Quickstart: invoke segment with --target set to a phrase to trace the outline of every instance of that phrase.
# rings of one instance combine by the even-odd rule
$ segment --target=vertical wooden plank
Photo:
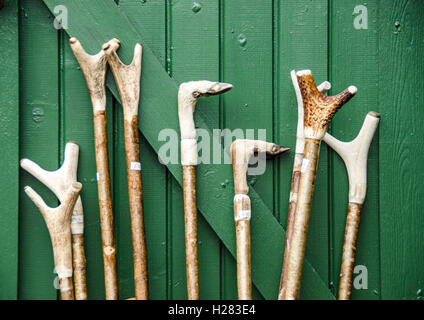
[[[327,0],[311,1],[301,1],[292,0],[279,2],[276,26],[278,28],[276,36],[278,43],[276,50],[276,64],[273,68],[277,71],[276,84],[276,131],[277,142],[291,147],[289,156],[283,156],[277,170],[279,195],[278,208],[280,223],[286,226],[287,220],[291,176],[295,151],[297,120],[297,103],[290,75],[291,70],[311,69],[317,83],[327,80],[327,49],[328,7]],[[328,154],[326,145],[322,142],[321,147],[309,227],[306,253],[306,257],[324,281],[328,283],[329,254],[328,219],[329,208],[328,203]],[[311,280],[303,273],[301,298],[306,290],[311,290]],[[282,263],[282,257],[278,260]]]
[[[423,249],[424,237],[424,216],[422,212],[424,201],[422,196],[424,173],[422,166],[424,160],[422,151],[424,134],[422,110],[424,98],[423,66],[424,40],[423,27],[424,3],[420,1],[386,1],[380,1],[379,14],[379,58],[378,97],[381,110],[380,139],[380,212],[381,242],[381,294],[383,299],[423,299],[424,275],[423,269],[424,261]]]
[[[0,99],[1,103],[0,114],[0,143],[3,155],[0,164],[0,181],[8,183],[2,183],[0,194],[0,202],[2,206],[0,217],[0,232],[3,236],[0,246],[0,251],[3,257],[0,263],[0,299],[16,299],[18,295],[18,226],[19,204],[19,51],[18,0],[10,0],[3,3],[4,7],[0,11],[0,51],[3,58],[0,67]]]
[[[188,0],[171,2],[170,40],[170,57],[172,64],[172,76],[179,83],[194,80],[204,80],[219,81],[219,4],[218,0],[199,3]],[[220,243],[219,239],[199,211],[198,218],[199,281],[200,293],[200,299],[219,299],[220,291]],[[172,212],[174,224],[173,234],[175,235],[173,246],[173,257],[179,260],[173,260],[173,274],[184,280],[179,291],[174,290],[172,298],[177,299],[186,298],[187,294],[186,283],[185,259],[179,256],[185,257],[184,234],[184,217],[182,188],[173,184],[177,189],[173,191],[173,205]],[[208,125],[213,128],[219,128],[219,97],[200,98],[196,106],[195,123],[199,113],[209,120]],[[206,178],[198,175],[197,180]],[[177,109],[169,111],[177,114]],[[204,167],[208,164],[199,164]],[[190,40],[186,41],[189,36]]]
[[[367,10],[368,29],[356,29],[354,23],[357,14],[351,15],[358,4],[356,0],[342,2],[338,1],[331,1],[330,13],[331,27],[330,76],[333,88],[332,93],[338,93],[350,85],[355,85],[358,89],[357,95],[337,113],[332,123],[332,134],[342,141],[349,141],[355,138],[368,111],[380,111],[378,105],[378,97],[375,93],[377,84],[375,80],[378,76],[377,21],[377,3],[369,3],[365,6]],[[378,299],[380,295],[379,221],[378,192],[378,130],[370,149],[368,157],[367,195],[361,217],[355,264],[366,267],[368,275],[368,289],[361,289],[352,287],[352,299]],[[331,177],[332,189],[330,194],[332,203],[332,278],[336,292],[338,291],[340,270],[347,211],[348,193],[348,182],[346,170],[343,162],[335,152],[331,152]]]
[[[273,61],[272,57],[273,51],[273,4],[271,0],[258,2],[234,1],[224,2],[224,42],[223,63],[225,67],[223,77],[225,81],[235,84],[231,93],[226,96],[223,111],[223,127],[232,130],[239,128],[243,129],[246,136],[246,129],[255,129],[255,137],[248,137],[255,139],[261,138],[271,142],[273,135]],[[273,163],[268,160],[265,173],[257,176],[248,176],[249,185],[254,186],[269,208],[273,208],[274,195],[273,184]],[[266,137],[258,137],[258,130],[266,130]],[[255,256],[256,244],[252,240],[252,256]],[[255,225],[251,225],[251,234],[255,234]],[[262,298],[257,291],[254,298]],[[261,215],[260,211],[252,214]],[[256,271],[252,268],[252,274]]]
[[[20,158],[28,158],[34,161],[47,170],[56,170],[59,164],[58,109],[58,32],[53,26],[53,19],[47,8],[38,2],[30,0],[21,0],[20,5],[20,44],[20,63],[21,68],[20,91],[20,114],[21,122],[20,133],[21,143]],[[46,225],[39,211],[23,191],[23,186],[30,185],[39,193],[49,206],[57,206],[58,200],[48,189],[27,173],[21,170],[19,239],[19,258],[20,262],[19,277],[19,299],[56,299],[57,293],[53,285],[55,277],[51,242]]]
[[[167,188],[167,179],[166,168],[158,162],[158,157],[146,139],[142,136],[140,148],[143,180],[143,198],[145,214],[146,241],[147,243],[149,283],[149,293],[150,299],[167,299]],[[119,5],[137,31],[141,33],[145,42],[153,51],[161,63],[165,65],[166,44],[165,39],[166,34],[165,13],[165,6],[164,2],[158,1],[149,1],[143,2],[132,0],[120,0]],[[142,117],[144,111],[141,103],[140,108],[141,121],[139,125],[143,126]],[[122,164],[125,168],[125,160]]]

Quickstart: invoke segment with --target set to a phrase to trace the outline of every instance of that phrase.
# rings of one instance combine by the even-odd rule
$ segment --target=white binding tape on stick
[[[84,232],[84,223],[83,225],[84,220],[83,215],[72,215],[71,220],[71,234],[83,234]]]
[[[236,213],[235,218],[236,223],[237,221],[250,220],[251,218],[251,210],[240,210]]]
[[[197,140],[195,139],[181,139],[181,163],[183,166],[190,165],[197,165],[198,161],[197,144]]]
[[[130,165],[130,170],[139,171],[141,171],[141,166],[140,162],[131,162]]]

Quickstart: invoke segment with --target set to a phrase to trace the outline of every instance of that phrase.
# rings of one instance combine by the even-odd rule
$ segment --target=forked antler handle
[[[54,255],[55,269],[59,277],[61,294],[63,300],[73,300],[73,294],[72,275],[73,271],[72,264],[71,224],[71,218],[73,209],[80,192],[82,185],[78,182],[73,182],[69,187],[65,193],[61,205],[56,208],[52,208],[48,207],[40,196],[29,186],[25,186],[25,191],[28,196],[34,203],[40,211],[46,223],[51,239]]]
[[[256,153],[265,153],[274,156],[280,154],[289,149],[289,148],[277,145],[273,143],[257,140],[249,140],[244,139],[240,140],[235,140],[231,145],[230,151],[232,159],[235,195],[234,200],[234,215],[236,231],[237,259],[237,278],[238,296],[239,300],[252,300],[251,267],[251,249],[250,230],[251,208],[250,199],[248,195],[248,189],[246,175],[250,158]]]
[[[302,97],[304,108],[304,122],[305,142],[304,155],[301,167],[301,175],[299,183],[299,189],[295,214],[292,238],[288,252],[287,260],[287,282],[282,286],[280,294],[281,299],[298,299],[300,290],[300,286],[310,213],[316,175],[319,154],[320,142],[323,137],[332,118],[339,108],[353,97],[357,90],[356,87],[352,86],[335,96],[327,96],[320,92],[316,86],[310,70],[297,71],[298,82]]]
[[[68,142],[65,147],[64,161],[61,167],[55,171],[47,171],[43,169],[39,165],[28,159],[22,159],[20,162],[21,167],[32,175],[50,189],[56,195],[60,202],[64,201],[69,185],[77,181],[77,175],[79,148],[75,142]],[[84,244],[84,233],[83,208],[81,199],[79,196],[73,210],[71,226],[74,270],[75,296],[77,300],[87,300],[86,277],[86,264]]]
[[[338,153],[343,160],[347,169],[349,180],[349,200],[344,239],[342,261],[340,276],[338,299],[342,300],[346,300],[350,299],[357,240],[362,206],[366,196],[367,176],[367,163],[368,153],[371,143],[373,137],[379,122],[380,117],[378,113],[371,111],[367,115],[357,137],[350,142],[342,142],[331,136],[330,134],[326,133],[323,140],[333,149]]]
[[[93,109],[94,132],[97,174],[98,193],[101,229],[105,284],[105,294],[107,300],[116,300],[119,298],[118,289],[118,280],[116,258],[116,243],[114,233],[114,222],[109,170],[106,109],[106,99],[105,82],[107,66],[107,61],[104,49],[95,55],[88,55],[76,38],[70,38],[70,44],[75,56],[81,67],[85,78],[92,103]]]
[[[127,172],[129,199],[134,265],[135,295],[137,300],[148,299],[147,251],[145,237],[143,203],[143,195],[139,144],[138,115],[138,111],[140,88],[140,81],[142,61],[142,47],[140,43],[136,43],[134,51],[134,57],[130,65],[123,64],[115,51],[119,48],[120,42],[116,39],[112,39],[102,47],[105,53],[115,79],[121,99],[122,103],[124,118],[124,130]]]
[[[287,272],[288,254],[290,246],[293,229],[294,220],[298,194],[301,169],[304,153],[305,140],[304,129],[304,109],[302,97],[297,78],[296,73],[293,69],[290,74],[293,86],[295,90],[298,108],[298,121],[296,137],[296,145],[291,184],[288,215],[286,231],[285,247],[283,259],[282,274],[281,273],[279,293],[278,299],[282,299],[283,290],[281,289],[286,285],[287,277]],[[331,84],[327,80],[318,86],[318,91],[325,93],[331,88]]]

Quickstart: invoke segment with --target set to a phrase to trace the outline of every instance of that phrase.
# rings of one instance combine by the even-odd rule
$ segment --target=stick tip
[[[73,191],[80,191],[82,188],[82,184],[79,182],[73,182],[72,185]]]
[[[380,118],[381,117],[379,113],[374,111],[370,111],[369,113],[368,111],[368,115],[372,116],[376,118]]]
[[[357,93],[357,87],[355,86],[349,86],[348,89],[349,92],[353,95]]]
[[[69,44],[74,44],[78,41],[77,38],[73,37],[71,38],[70,38],[69,42],[71,43]]]

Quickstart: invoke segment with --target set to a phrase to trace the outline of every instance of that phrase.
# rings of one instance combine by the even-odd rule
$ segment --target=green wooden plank
[[[144,137],[142,137],[140,146],[143,181],[143,197],[144,209],[146,213],[145,218],[146,237],[148,257],[149,289],[149,295],[150,299],[167,299],[167,205],[167,177],[166,168],[157,161],[157,155]],[[165,6],[163,2],[152,1],[144,2],[132,0],[120,0],[119,6],[127,16],[129,20],[137,30],[142,30],[146,36],[146,41],[150,46],[161,64],[165,66],[165,52],[166,54],[165,41]],[[121,164],[125,169],[125,160]],[[118,125],[122,126],[122,122]]]
[[[192,0],[183,0],[173,3],[170,7],[171,20],[169,24],[170,44],[170,61],[172,65],[171,75],[179,84],[186,81],[207,79],[214,81],[219,80],[219,40],[218,36],[219,24],[219,1],[217,0],[194,4]],[[200,299],[218,299],[220,294],[220,240],[199,211],[198,218],[199,281]],[[174,251],[173,256],[180,255],[185,256],[184,235],[184,212],[179,204],[175,204],[176,199],[179,203],[183,203],[183,196],[181,187],[176,184],[177,188],[175,195],[179,199],[173,198],[175,207],[171,213],[178,222],[179,229],[174,228],[174,234],[180,236],[173,245]],[[200,99],[196,106],[195,120],[197,124],[197,111],[202,111],[210,120],[207,125],[214,128],[219,128],[219,96]],[[178,265],[173,264],[174,273],[184,273],[184,287],[186,284],[185,259]],[[176,295],[172,298],[181,299],[187,299],[187,290],[185,287],[182,295]],[[191,41],[186,41],[188,33]],[[174,110],[175,115],[178,110]]]
[[[225,102],[223,110],[223,127],[231,130],[242,129],[246,139],[248,134],[247,130],[253,130],[254,136],[249,139],[265,139],[272,142],[273,134],[272,130],[273,124],[273,62],[272,58],[273,50],[273,1],[239,1],[224,2],[224,44],[223,63],[225,67],[223,77],[225,82],[233,83],[235,87],[229,95],[225,97]],[[248,176],[249,185],[254,187],[264,201],[268,208],[273,208],[274,194],[273,185],[273,162],[268,160],[265,171],[262,175],[254,176]],[[252,255],[255,256],[258,249],[257,244],[257,239],[252,238]],[[256,224],[251,223],[252,235],[256,232]],[[252,271],[253,278],[256,272],[262,272],[261,268],[257,271],[253,266]],[[235,225],[232,221],[232,234],[235,239]],[[259,130],[266,132],[265,137],[259,136]],[[262,213],[252,211],[252,215],[259,215]],[[262,298],[259,294],[253,298]]]
[[[0,142],[3,154],[0,163],[0,180],[8,183],[3,185],[0,192],[0,203],[2,203],[2,211],[0,215],[0,234],[5,235],[1,241],[0,248],[3,258],[0,264],[0,299],[16,299],[18,295],[18,231],[19,197],[19,46],[18,11],[17,0],[9,0],[4,3],[4,7],[0,11],[0,51],[3,57],[0,67],[0,99],[1,103],[0,114]]]
[[[20,158],[28,158],[34,161],[47,170],[57,170],[59,163],[59,155],[58,98],[59,94],[58,81],[58,35],[52,24],[52,17],[47,9],[32,0],[21,0],[20,5],[20,43],[25,44],[20,47],[20,66],[21,70],[20,87],[20,137],[21,141]],[[22,189],[27,185],[32,187],[39,193],[49,206],[55,207],[58,203],[57,198],[48,189],[29,174],[21,170],[20,175],[19,258],[20,262],[19,275],[19,299],[57,299],[57,292],[53,285],[55,279],[52,247],[48,231],[41,214]]]
[[[332,93],[339,92],[349,85],[354,85],[358,87],[358,93],[349,103],[338,112],[332,123],[332,134],[342,141],[349,141],[355,138],[368,111],[380,111],[378,107],[378,98],[374,91],[377,85],[375,80],[378,75],[377,36],[377,3],[368,3],[366,7],[368,12],[368,29],[356,29],[353,24],[356,15],[351,15],[358,3],[353,0],[344,2],[336,1],[331,1],[331,57],[330,76],[333,87]],[[368,276],[368,289],[363,289],[352,287],[352,299],[378,299],[380,295],[379,225],[378,188],[378,133],[376,137],[370,148],[368,157],[367,194],[366,201],[362,212],[358,238],[355,265],[360,265],[367,268]],[[332,202],[332,246],[333,250],[332,263],[332,276],[336,293],[338,290],[347,211],[348,193],[348,182],[346,170],[343,162],[335,152],[331,152],[332,186],[331,198]]]
[[[69,0],[60,2],[67,6],[69,16],[76,17],[69,22],[68,34],[77,36],[88,50],[96,48],[112,36],[118,37],[122,44],[119,56],[128,64],[132,57],[134,42],[143,38],[121,13],[115,2],[109,1],[100,3],[89,1],[74,2]],[[178,121],[177,114],[168,112],[171,105],[176,111],[176,103],[177,85],[166,73],[159,62],[148,47],[144,44],[141,106],[143,111],[141,115],[141,131],[152,146],[157,152],[161,145],[157,140],[159,131],[165,127],[173,128],[178,131]],[[252,187],[251,194],[254,211],[264,213],[260,216],[254,216],[251,223],[256,225],[256,229],[252,236],[258,244],[257,254],[253,259],[253,268],[264,272],[254,274],[253,280],[265,298],[275,298],[278,288],[281,266],[275,264],[274,257],[282,255],[283,248],[284,230],[275,219],[271,212]],[[232,254],[235,255],[235,242],[232,236],[233,227],[232,210],[232,181],[224,189],[220,184],[232,176],[231,165],[210,165],[198,167],[199,178],[214,172],[213,179],[208,180],[200,178],[198,186],[198,208]],[[316,280],[313,290],[308,292],[310,298],[332,298],[331,294],[313,268],[306,262],[305,273]],[[167,165],[168,168],[181,185],[181,165]],[[208,128],[203,120],[204,114],[199,111],[198,127]],[[52,11],[59,2],[54,0],[43,0]],[[116,89],[109,76],[108,86],[118,98]],[[101,28],[93,28],[93,22],[97,23],[108,20],[106,24],[101,24]]]
[[[319,1],[298,1],[292,0],[279,2],[278,19],[276,23],[278,29],[276,37],[278,41],[276,64],[277,81],[276,86],[277,95],[276,99],[276,129],[277,143],[292,147],[289,157],[283,157],[277,171],[279,177],[278,192],[279,196],[278,207],[280,222],[286,227],[292,171],[295,152],[297,121],[297,103],[290,75],[291,70],[297,70],[310,69],[313,73],[315,80],[319,83],[328,79],[327,66],[327,51],[328,9],[327,0]],[[325,283],[329,283],[329,240],[328,215],[329,211],[328,202],[328,158],[327,147],[324,142],[321,147],[315,188],[308,233],[306,258],[311,261]],[[305,297],[308,291],[315,285],[305,272],[302,279],[301,297]],[[282,256],[279,261],[282,263]]]
[[[422,107],[424,99],[424,84],[422,75],[424,47],[423,19],[424,5],[422,1],[386,1],[380,1],[379,16],[379,61],[378,96],[381,113],[380,134],[380,216],[381,238],[381,295],[383,299],[422,299],[424,287],[424,274],[423,270],[424,260],[423,250],[424,236],[424,216],[421,211],[424,204],[422,195],[424,174],[422,164],[424,160],[422,151],[424,128],[422,124]]]

